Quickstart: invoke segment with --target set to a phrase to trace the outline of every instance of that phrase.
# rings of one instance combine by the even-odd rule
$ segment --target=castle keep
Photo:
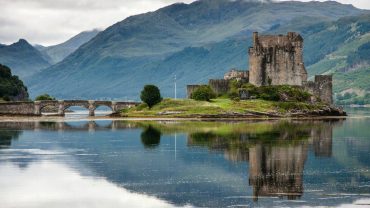
[[[249,48],[249,82],[254,85],[258,86],[267,85],[293,85],[302,86],[303,82],[307,81],[307,74],[303,62],[303,56],[302,52],[303,48],[303,38],[298,34],[290,31],[286,36],[280,35],[275,36],[271,35],[259,36],[257,32],[253,32],[253,47]]]
[[[253,34],[253,46],[249,48],[248,52],[249,56],[249,71],[242,71],[233,69],[225,74],[223,79],[213,79],[209,80],[209,85],[216,94],[220,95],[228,92],[230,80],[241,80],[244,82],[248,82],[256,86],[279,85],[288,85],[299,86],[324,102],[331,104],[333,103],[332,92],[332,75],[316,75],[313,81],[307,81],[307,72],[304,65],[303,58],[303,39],[300,34],[293,32],[288,32],[287,35],[259,35],[256,31]],[[188,85],[187,90],[187,95],[189,99],[192,93],[201,85]]]

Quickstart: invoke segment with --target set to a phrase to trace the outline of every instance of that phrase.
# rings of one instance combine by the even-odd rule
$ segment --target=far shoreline
[[[244,117],[236,118],[207,118],[191,117],[187,118],[165,117],[114,117],[108,115],[106,116],[97,116],[89,117],[89,116],[77,118],[53,116],[0,116],[0,122],[62,122],[68,122],[91,121],[194,121],[217,122],[231,122],[254,121],[263,121],[286,120],[322,120],[344,120],[350,118],[365,118],[370,116],[316,116],[294,117],[250,117],[242,118]]]

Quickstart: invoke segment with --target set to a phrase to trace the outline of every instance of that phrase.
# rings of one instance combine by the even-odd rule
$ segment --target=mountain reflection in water
[[[25,169],[31,164],[38,165],[47,162],[58,168],[62,167],[71,168],[93,181],[97,177],[122,188],[140,194],[148,195],[165,201],[155,201],[163,205],[183,206],[187,205],[213,207],[238,206],[315,206],[320,205],[337,206],[343,204],[351,204],[370,196],[369,154],[370,140],[362,139],[370,135],[366,133],[360,137],[349,137],[343,129],[362,124],[365,121],[339,120],[321,120],[299,121],[282,120],[278,121],[232,122],[159,122],[149,121],[143,122],[135,121],[129,122],[119,121],[59,122],[0,122],[0,170],[6,170],[16,164]],[[65,152],[63,154],[35,153],[35,149],[41,151]],[[335,128],[337,133],[337,139],[333,141]],[[22,178],[32,176],[32,171]],[[55,194],[61,194],[61,189]],[[8,188],[3,186],[4,192]]]

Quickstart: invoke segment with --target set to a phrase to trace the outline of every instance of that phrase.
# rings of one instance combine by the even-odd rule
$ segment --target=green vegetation
[[[336,99],[336,103],[340,105],[351,104],[370,104],[370,100],[368,99],[370,91],[370,82],[368,81],[370,78],[370,30],[370,14],[353,17],[343,18],[327,25],[327,29],[315,34],[316,39],[312,38],[305,39],[305,50],[310,50],[309,45],[314,44],[323,44],[322,48],[330,52],[319,55],[323,58],[307,68],[310,76],[317,74],[334,74],[334,92],[337,94]],[[326,46],[327,43],[331,45]],[[340,33],[342,35],[336,35]]]
[[[211,99],[210,102],[206,101],[197,101],[189,99],[180,99],[176,100],[172,99],[165,99],[161,102],[151,108],[148,107],[144,104],[138,106],[130,109],[126,109],[121,112],[121,115],[127,117],[197,117],[206,115],[207,116],[215,116],[225,114],[250,114],[262,116],[269,114],[278,115],[284,115],[291,112],[300,111],[309,111],[321,109],[324,105],[322,104],[309,104],[305,102],[283,102],[260,100],[261,99],[250,100],[234,101],[230,99],[222,99]]]
[[[230,85],[230,91],[228,94],[229,98],[234,99],[238,99],[240,90],[245,90],[249,92],[249,95],[259,99],[273,101],[281,101],[298,102],[302,102],[309,101],[312,95],[301,88],[296,86],[283,85],[277,86],[265,86],[257,87],[249,83],[244,83],[240,81],[233,80]]]
[[[370,61],[370,42],[367,43],[359,47],[356,53],[352,53],[347,57],[347,61],[349,64],[349,65],[353,66],[357,64],[365,63],[369,63]]]
[[[3,101],[20,100],[24,100],[28,99],[28,96],[27,87],[25,87],[23,83],[18,77],[19,76],[13,76],[11,72],[11,69],[6,66],[0,64],[0,99],[5,100]]]
[[[56,100],[56,99],[48,94],[43,94],[38,96],[34,99],[37,101],[50,100]]]
[[[153,85],[145,85],[143,90],[141,92],[141,97],[140,95],[141,100],[149,106],[150,109],[153,105],[154,105],[160,102],[161,102],[162,99],[159,88],[157,86]]]
[[[201,86],[193,92],[191,96],[192,99],[200,101],[209,101],[214,98],[216,98],[216,94],[213,91],[209,86]]]
[[[333,86],[337,86],[335,90],[337,97],[336,95],[337,104],[342,105],[353,104],[357,104],[361,105],[366,104],[370,104],[370,87],[369,83],[370,77],[370,66],[365,66],[357,69],[353,71],[345,72],[340,72],[334,75],[335,81]]]

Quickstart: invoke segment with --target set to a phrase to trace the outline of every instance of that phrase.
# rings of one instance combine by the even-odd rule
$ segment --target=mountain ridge
[[[147,83],[158,84],[165,96],[172,96],[173,78],[176,73],[178,80],[180,96],[185,96],[185,85],[190,82],[203,82],[211,76],[220,76],[227,70],[235,66],[245,69],[247,65],[247,53],[248,43],[252,31],[271,31],[289,23],[296,18],[304,16],[318,19],[317,23],[336,20],[341,17],[361,14],[366,11],[357,9],[352,6],[329,2],[311,2],[307,3],[299,2],[264,3],[237,1],[203,1],[194,2],[190,4],[176,4],[162,8],[156,11],[130,17],[107,28],[78,49],[59,63],[26,80],[30,87],[31,94],[36,95],[47,91],[58,97],[65,98],[77,97],[94,98],[114,97],[121,98],[126,96],[131,99],[137,99],[142,86]],[[192,56],[193,51],[198,56]],[[200,59],[203,55],[207,59]]]
[[[39,45],[35,45],[35,48],[38,49],[51,64],[55,64],[61,61],[66,57],[72,53],[82,45],[89,41],[90,40],[97,35],[100,31],[101,30],[96,29],[88,31],[84,31],[70,38],[62,43],[55,45],[44,47],[46,46]]]
[[[20,40],[9,45],[2,45],[0,48],[0,64],[6,65],[12,68],[13,75],[14,74],[24,78],[33,74],[51,65],[47,60],[45,60],[42,54],[29,43],[24,39],[18,39]]]

